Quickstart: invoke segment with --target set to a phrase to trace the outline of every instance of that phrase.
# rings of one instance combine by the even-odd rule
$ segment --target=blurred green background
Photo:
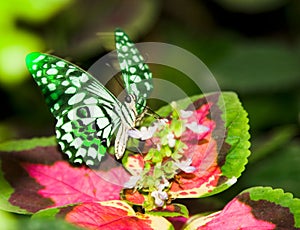
[[[280,187],[300,198],[300,141],[299,134],[300,90],[300,0],[246,0],[242,1],[228,0],[190,0],[186,1],[174,0],[143,0],[90,0],[84,1],[64,0],[35,1],[31,0],[0,1],[0,94],[1,98],[0,127],[0,141],[15,139],[54,135],[54,121],[37,86],[26,70],[24,61],[26,54],[32,51],[51,52],[57,55],[68,59],[86,69],[96,60],[112,48],[114,43],[112,35],[114,28],[119,27],[123,28],[135,42],[161,42],[173,44],[188,50],[200,58],[212,71],[222,90],[236,91],[249,115],[251,129],[252,153],[245,171],[242,176],[232,188],[212,198],[203,199],[203,204],[214,205],[218,208],[245,188],[259,185]],[[180,73],[172,69],[150,66],[155,76],[173,81],[175,75],[180,77]],[[190,95],[199,94],[198,89],[179,78],[177,82]]]

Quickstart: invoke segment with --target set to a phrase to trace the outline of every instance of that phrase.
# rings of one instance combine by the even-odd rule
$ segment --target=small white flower
[[[154,122],[152,126],[148,127],[148,128],[143,126],[140,130],[136,129],[132,129],[128,131],[128,135],[133,138],[137,139],[146,140],[152,138],[154,134],[157,130],[159,128],[162,126],[165,126],[168,121],[167,119],[160,119],[155,122]]]
[[[209,131],[209,128],[206,126],[199,124],[195,123],[197,122],[193,122],[191,123],[187,123],[186,126],[188,128],[195,133],[199,134],[202,133]]]
[[[128,181],[124,184],[124,188],[129,189],[134,188],[139,180],[141,179],[141,176],[139,175],[135,175],[137,176],[131,176],[129,180],[130,181]]]
[[[158,125],[158,127],[163,126],[165,126],[167,124],[168,120],[169,119],[164,118],[162,119],[158,119],[155,123],[159,124]]]
[[[133,138],[137,139],[146,140],[152,138],[157,128],[157,127],[150,126],[149,128],[145,127],[141,127],[141,129],[140,130],[134,129],[128,131],[128,135]]]
[[[158,189],[160,191],[162,191],[170,185],[169,181],[164,177],[163,176],[162,182],[159,184]]]
[[[192,117],[193,111],[190,111],[180,110],[180,114],[181,118],[185,119],[190,117],[191,115]]]
[[[176,141],[174,137],[174,135],[171,131],[170,134],[169,132],[167,136],[168,142],[168,144],[170,148],[173,148],[175,145]]]
[[[158,207],[162,207],[165,203],[165,202],[168,198],[168,194],[164,191],[153,191],[151,194],[151,195],[154,199],[156,201],[154,201],[156,206]]]
[[[193,166],[190,166],[191,162],[192,164],[192,160],[193,159],[189,158],[187,160],[179,162],[176,162],[174,163],[178,168],[187,173],[191,173],[195,171],[197,169]]]
[[[140,139],[142,136],[142,132],[140,130],[134,129],[132,129],[128,131],[128,135],[133,138],[138,139]]]

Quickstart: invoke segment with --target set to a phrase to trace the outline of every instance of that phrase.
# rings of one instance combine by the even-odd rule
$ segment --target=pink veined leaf
[[[212,133],[216,125],[215,122],[207,118],[207,116],[211,107],[211,103],[202,105],[199,109],[195,110],[188,120],[190,121],[197,120],[198,124],[207,127],[207,131],[200,133],[196,133],[188,129],[183,133],[181,139],[188,147],[184,153],[185,157],[192,159],[191,167],[192,165],[196,170],[191,173],[187,173],[183,172],[178,175],[177,180],[172,185],[170,191],[174,196],[189,197],[200,196],[211,191],[211,190],[217,186],[219,179],[221,175],[221,170],[217,162],[218,155],[217,148],[217,144],[213,137],[212,138]]]
[[[284,191],[280,189],[273,189],[269,187],[252,187],[242,192],[226,205],[222,211],[216,212],[208,216],[198,215],[191,217],[184,229],[187,230],[193,229],[204,230],[213,230],[220,229],[224,230],[239,229],[244,230],[257,229],[261,230],[282,229],[299,229],[299,216],[298,212],[300,205],[300,200],[296,198],[293,198],[292,194],[288,193],[284,193]]]
[[[90,203],[86,203],[80,204],[76,206],[70,211],[65,215],[65,220],[73,224],[86,229],[97,230],[113,230],[132,229],[143,230],[160,229],[162,230],[167,229],[171,229],[171,224],[165,219],[161,217],[152,216],[147,214],[135,213],[133,209],[126,203],[122,201],[106,201],[108,202]]]
[[[114,184],[104,179],[94,171],[86,167],[73,167],[67,162],[63,161],[59,161],[51,165],[47,165],[27,163],[23,163],[23,166],[32,178],[33,178],[44,187],[37,192],[43,197],[49,198],[55,203],[51,206],[53,207],[61,206],[80,202],[99,201],[112,200],[119,199],[119,194],[122,188],[121,184]],[[112,175],[112,173],[117,177],[122,177],[123,168],[114,168],[109,170]]]
[[[145,178],[143,172],[150,174],[155,172],[156,163],[166,166],[165,171],[162,177],[166,178],[170,183],[170,187],[164,187],[170,198],[194,198],[212,195],[222,191],[234,184],[244,169],[249,153],[249,144],[248,121],[247,114],[242,107],[236,95],[230,93],[226,94],[213,94],[205,96],[199,96],[197,100],[190,104],[180,108],[181,101],[176,106],[181,109],[179,117],[173,114],[173,110],[167,107],[162,109],[165,117],[168,117],[168,122],[165,123],[165,130],[159,130],[151,139],[147,140],[145,146],[143,154],[136,155],[128,154],[126,160],[123,161],[126,168],[132,175],[130,186],[126,187],[130,190],[124,192],[126,199],[133,203],[138,204],[144,200],[139,198],[147,192],[142,191],[144,185],[141,181]],[[174,146],[168,142],[174,138],[178,145]],[[133,194],[130,189],[134,189],[135,184],[138,191]],[[144,176],[139,181],[138,174]],[[172,167],[172,163],[168,164],[169,159],[176,167]],[[157,180],[161,180],[159,172]],[[152,125],[157,125],[156,120]],[[141,196],[137,195],[137,192],[141,193]],[[181,125],[185,125],[183,130]]]
[[[276,225],[266,221],[256,219],[251,212],[253,208],[241,202],[236,198],[226,205],[226,206],[221,212],[215,213],[205,217],[201,218],[197,221],[199,225],[198,224],[197,230],[209,230],[222,229],[226,230],[239,229],[253,229],[268,230],[275,229]],[[200,223],[203,222],[203,224]]]

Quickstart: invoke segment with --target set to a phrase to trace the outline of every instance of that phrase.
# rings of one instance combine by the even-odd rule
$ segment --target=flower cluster
[[[193,156],[189,150],[192,145],[196,145],[210,133],[211,133],[214,127],[214,123],[207,119],[207,115],[209,110],[209,105],[206,105],[198,110],[182,110],[178,113],[175,109],[168,119],[158,119],[148,127],[141,127],[140,130],[129,130],[129,136],[145,141],[144,150],[145,154],[128,154],[127,159],[125,156],[125,166],[132,175],[130,179],[125,185],[125,189],[129,189],[132,191],[137,191],[144,195],[145,200],[143,205],[146,210],[151,210],[156,207],[162,207],[172,198],[168,193],[173,183],[180,173],[192,173],[197,169],[193,165]],[[134,164],[133,161],[138,161],[138,164]],[[173,102],[173,107],[177,106]]]

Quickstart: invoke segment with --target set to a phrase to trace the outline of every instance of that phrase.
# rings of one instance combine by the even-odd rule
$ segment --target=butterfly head
[[[135,106],[137,98],[136,97],[134,94],[127,94],[124,99],[124,103],[129,106],[133,104],[135,105],[133,106]]]

